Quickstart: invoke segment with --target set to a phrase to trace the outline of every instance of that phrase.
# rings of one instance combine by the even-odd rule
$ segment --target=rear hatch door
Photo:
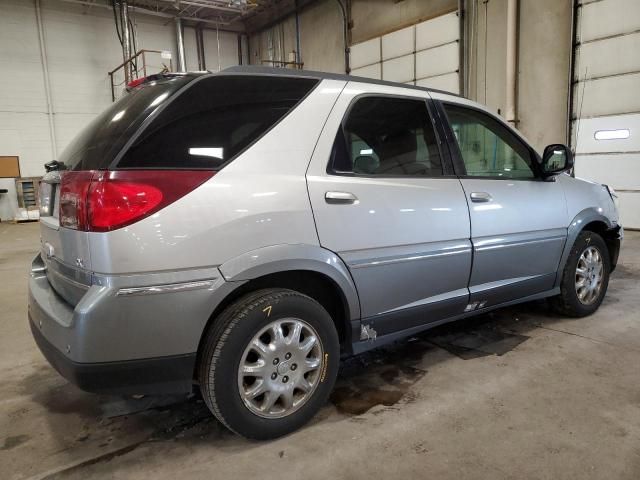
[[[41,256],[46,268],[47,277],[54,290],[68,302],[73,305],[77,304],[91,284],[91,280],[89,250],[87,233],[59,227],[59,200],[60,178],[61,172],[54,171],[46,174],[40,184],[40,219],[41,241]]]

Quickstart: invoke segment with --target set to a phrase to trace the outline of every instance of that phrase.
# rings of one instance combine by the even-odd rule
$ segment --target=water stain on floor
[[[517,316],[508,310],[504,310],[499,315],[489,314],[463,321],[438,327],[414,337],[343,360],[337,382],[331,397],[332,402],[341,413],[360,415],[377,406],[390,407],[401,401],[411,401],[410,388],[428,372],[425,365],[432,361],[436,361],[437,355],[428,356],[436,349],[442,349],[465,360],[494,355],[501,356],[511,351],[530,338],[513,330],[517,322],[525,319],[521,312]],[[544,308],[535,304],[535,308]]]
[[[436,333],[429,336],[429,341],[443,349],[465,360],[492,355],[502,356],[530,338],[524,335],[506,332],[486,324],[478,328],[472,329],[447,331],[440,333]]]
[[[31,436],[25,435],[18,435],[14,436],[10,436],[5,439],[3,444],[0,450],[10,450],[21,445],[29,440]]]
[[[423,357],[433,346],[419,339],[413,339],[364,353],[358,356],[349,358],[343,361],[336,385],[331,396],[331,401],[340,412],[352,415],[361,415],[376,406],[391,407],[403,399],[408,402],[411,397],[407,395],[413,385],[427,373],[426,369],[420,368],[419,364]]]
[[[340,378],[331,396],[331,400],[340,412],[355,415],[361,415],[376,406],[381,405],[387,407],[393,406],[405,397],[411,387],[428,372],[406,365],[397,367],[392,365],[375,366],[367,375],[361,375],[354,377]]]

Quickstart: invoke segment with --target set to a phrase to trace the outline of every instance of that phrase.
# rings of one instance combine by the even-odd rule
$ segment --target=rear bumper
[[[47,360],[60,375],[83,390],[98,393],[123,394],[155,394],[187,392],[191,391],[196,358],[196,354],[179,355],[161,358],[143,359],[115,362],[93,363],[78,363],[71,360],[50,343],[45,337],[42,332],[33,322],[30,315],[30,327],[36,343]]]
[[[207,322],[218,303],[237,285],[225,281],[216,268],[190,272],[175,272],[117,277],[95,277],[94,282],[76,305],[72,306],[55,292],[47,278],[44,264],[38,255],[33,263],[29,284],[29,298],[28,315],[31,330],[38,346],[51,365],[68,380],[86,391],[116,393],[172,393],[191,391],[198,346]]]

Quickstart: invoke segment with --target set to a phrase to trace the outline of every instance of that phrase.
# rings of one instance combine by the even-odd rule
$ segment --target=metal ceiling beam
[[[225,26],[230,25],[231,21],[223,20],[219,21],[187,16],[179,16],[161,11],[152,10],[138,6],[130,7],[133,12],[142,14],[170,19],[177,18],[191,22],[200,23],[217,26]],[[100,7],[111,10],[111,6],[106,4],[98,3],[92,3],[87,0],[59,0],[63,2],[85,6],[91,6]],[[231,31],[241,31],[241,29]]]
[[[254,13],[253,16],[244,19],[245,28],[248,34],[252,34],[269,28],[279,23],[293,14],[297,11],[299,12],[318,1],[316,0],[287,0],[283,0],[275,4],[265,6],[263,11],[258,13]]]
[[[222,4],[203,1],[193,0],[180,0],[177,5],[183,5],[196,6],[202,8],[218,11],[224,12],[235,13],[239,15],[243,14],[245,11],[245,9],[239,7],[235,8]],[[155,0],[161,2],[176,5],[176,2],[173,0]]]

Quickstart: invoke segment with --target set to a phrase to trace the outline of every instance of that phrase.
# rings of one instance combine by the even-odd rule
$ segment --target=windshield
[[[150,82],[139,86],[116,102],[97,117],[79,133],[63,152],[58,160],[64,163],[68,170],[84,170],[107,169],[126,142],[148,116],[163,104],[179,89],[191,81],[194,77],[179,76]]]

